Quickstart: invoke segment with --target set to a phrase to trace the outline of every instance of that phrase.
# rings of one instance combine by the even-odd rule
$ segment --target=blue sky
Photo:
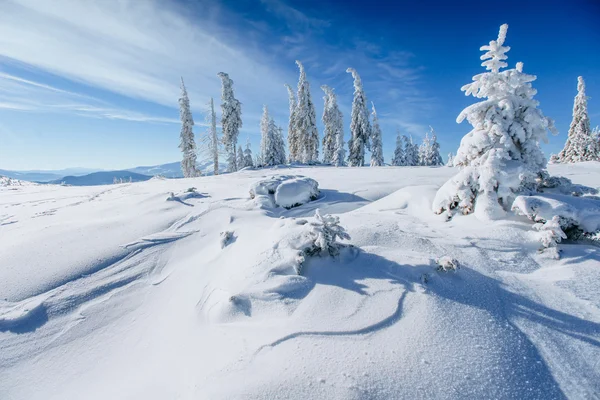
[[[508,23],[509,66],[523,60],[525,72],[539,76],[534,84],[542,111],[555,120],[560,133],[543,146],[547,154],[561,150],[570,121],[578,74],[586,80],[592,126],[600,123],[600,2],[593,0],[499,1],[400,1],[184,0],[177,1],[97,0],[6,0],[0,3],[0,169],[55,169],[74,167],[113,169],[178,161],[179,122],[178,117],[179,76],[183,76],[189,91],[198,139],[205,134],[204,113],[209,97],[220,98],[219,71],[228,72],[234,81],[234,89],[243,106],[242,144],[248,136],[256,150],[259,140],[259,123],[262,105],[266,103],[280,125],[287,127],[288,105],[284,83],[297,84],[296,59],[304,61],[319,119],[322,111],[322,83],[335,88],[346,122],[347,139],[353,87],[351,76],[344,71],[354,66],[362,77],[368,99],[376,104],[383,130],[386,162],[391,158],[397,129],[420,140],[431,124],[438,134],[443,154],[456,150],[462,136],[472,128],[467,123],[455,124],[457,114],[476,99],[464,96],[459,88],[482,70],[479,47],[496,38],[499,25]]]

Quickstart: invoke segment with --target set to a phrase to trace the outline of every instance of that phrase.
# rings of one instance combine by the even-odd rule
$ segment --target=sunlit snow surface
[[[510,216],[507,220],[484,223],[471,216],[456,216],[450,223],[430,211],[435,191],[456,171],[452,168],[402,167],[364,168],[313,167],[243,171],[230,175],[89,187],[15,185],[0,187],[0,399],[296,399],[507,398],[518,399],[591,398],[600,395],[600,248],[587,244],[564,243],[560,261],[539,253],[535,233],[526,217]],[[317,207],[322,214],[335,213],[352,238],[338,259],[316,258],[305,263],[302,277],[294,274],[298,250]],[[281,174],[306,176],[319,182],[319,198],[296,208],[260,207],[249,195],[249,187],[258,180]],[[583,163],[572,166],[552,165],[549,172],[592,187],[600,187],[600,163]],[[459,261],[460,269],[454,273],[435,272],[435,260],[445,255]],[[226,246],[222,246],[222,232],[231,232]]]

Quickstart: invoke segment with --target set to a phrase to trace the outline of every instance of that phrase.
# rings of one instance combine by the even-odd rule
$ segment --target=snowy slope
[[[243,171],[228,175],[91,187],[29,186],[0,190],[0,399],[166,399],[260,399],[516,398],[523,399],[594,398],[600,391],[600,248],[588,245],[564,243],[561,261],[536,252],[539,245],[525,217],[484,224],[471,216],[458,216],[448,223],[429,211],[435,191],[456,171],[445,167],[328,168],[316,167]],[[356,248],[343,250],[339,259],[315,258],[305,263],[302,276],[293,274],[298,245],[304,238],[315,209],[339,215]],[[275,174],[303,175],[317,180],[322,193],[317,200],[293,209],[260,209],[247,193],[252,183]],[[551,165],[549,171],[590,186],[600,186],[600,162],[573,166]],[[462,265],[457,273],[436,273],[434,260],[442,256],[455,257]],[[221,248],[220,232],[233,232],[229,245]]]

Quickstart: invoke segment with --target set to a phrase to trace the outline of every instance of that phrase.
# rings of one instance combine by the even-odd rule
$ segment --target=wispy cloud
[[[87,117],[140,122],[159,123],[179,123],[178,118],[168,118],[156,116],[116,107],[99,99],[85,95],[9,74],[0,72],[0,109],[29,112],[58,113],[72,113]]]

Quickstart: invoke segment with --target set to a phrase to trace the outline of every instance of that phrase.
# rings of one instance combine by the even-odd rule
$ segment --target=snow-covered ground
[[[537,252],[539,245],[531,222],[521,215],[486,224],[471,216],[456,216],[448,222],[430,211],[435,191],[456,171],[452,168],[404,167],[360,168],[315,167],[270,169],[191,179],[156,179],[139,183],[89,187],[34,185],[0,187],[0,399],[396,399],[405,398],[592,399],[600,397],[600,248],[587,244],[562,243],[561,260]],[[338,258],[312,258],[303,263],[302,275],[295,275],[299,244],[305,239],[316,209],[339,216],[355,247],[344,248]],[[318,199],[292,209],[261,207],[248,195],[251,184],[276,174],[308,176],[319,183]],[[575,183],[600,187],[600,162],[549,166],[550,173],[570,177]],[[435,261],[446,255],[461,263],[458,272],[437,272]]]

